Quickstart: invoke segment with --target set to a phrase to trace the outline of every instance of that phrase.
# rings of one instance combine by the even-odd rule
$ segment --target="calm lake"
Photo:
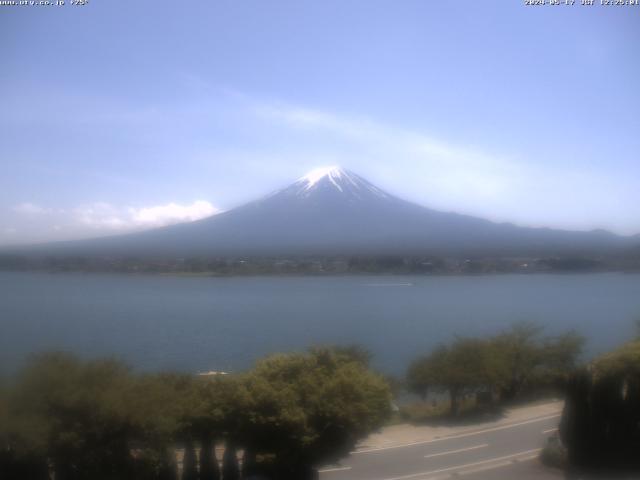
[[[374,365],[386,372],[400,374],[414,357],[457,334],[479,335],[495,333],[517,320],[538,321],[549,335],[573,328],[587,336],[589,354],[599,353],[629,339],[635,333],[634,320],[640,317],[640,274],[450,276],[446,277],[414,276],[265,277],[229,278],[92,274],[0,273],[0,370],[6,374],[20,366],[29,353],[47,350],[69,350],[84,356],[116,356],[140,370],[171,369],[196,372],[206,370],[237,371],[251,366],[255,359],[272,352],[298,350],[314,344],[359,343],[374,352]]]

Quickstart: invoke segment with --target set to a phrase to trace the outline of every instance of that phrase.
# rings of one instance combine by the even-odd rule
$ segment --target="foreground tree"
[[[545,339],[541,347],[543,359],[542,365],[545,375],[563,379],[577,367],[584,348],[585,341],[585,337],[574,331],[570,331],[563,334]]]
[[[357,344],[349,344],[347,345],[342,345],[317,348],[312,348],[310,352],[321,352],[324,350],[329,350],[339,357],[343,357],[343,360],[348,361],[353,361],[361,364],[365,368],[369,368],[373,355],[367,348]]]
[[[545,359],[540,344],[540,334],[543,328],[531,322],[520,322],[515,324],[505,332],[498,335],[492,339],[493,354],[497,357],[499,363],[497,364],[498,388],[502,400],[512,400],[521,393],[523,389],[531,383],[536,370]]]
[[[526,392],[539,391],[562,384],[572,370],[576,367],[584,342],[584,338],[572,331],[553,337],[541,337],[541,327],[526,321],[514,325],[507,331],[486,339],[468,338],[458,338],[451,344],[438,347],[432,352],[415,360],[406,371],[406,382],[409,390],[425,399],[429,390],[443,390],[449,393],[451,404],[451,414],[456,415],[459,409],[459,400],[462,395],[480,391],[499,392],[501,400],[512,400]]]
[[[314,479],[314,466],[334,461],[344,456],[353,449],[357,441],[381,426],[390,412],[390,392],[383,378],[366,370],[361,361],[328,348],[314,350],[308,354],[275,355],[259,362],[256,367],[245,379],[244,387],[248,393],[245,397],[244,412],[244,422],[240,429],[244,441],[243,446],[254,453],[275,455],[278,478]]]
[[[18,457],[30,458],[34,465],[52,464],[57,480],[132,478],[134,470],[133,460],[130,454],[130,440],[134,427],[127,412],[127,393],[130,389],[131,379],[128,369],[118,362],[110,361],[93,361],[84,363],[67,354],[46,354],[34,358],[26,368],[10,399],[9,414],[11,418],[8,449]]]
[[[229,441],[228,441],[225,447],[225,450],[223,456],[223,462],[222,473],[223,479],[234,480],[238,480],[240,477],[240,469],[237,457],[237,450],[235,445]]]
[[[195,449],[192,441],[188,439],[185,443],[184,449],[182,475],[182,480],[199,480],[199,475],[197,467],[197,461]]]
[[[164,480],[177,480],[177,463],[175,455],[175,445],[177,441],[177,432],[181,430],[180,415],[182,411],[180,392],[185,389],[178,376],[169,374],[149,374],[139,377],[133,388],[129,405],[130,413],[136,425],[137,443],[137,457],[151,472],[148,478],[156,478]]]
[[[516,323],[510,330],[493,338],[494,353],[497,363],[498,388],[502,400],[512,400],[521,395],[528,392],[562,389],[570,373],[577,367],[584,344],[584,337],[572,330],[556,336],[546,337],[541,337],[542,328],[533,323]]]
[[[46,445],[41,436],[44,431],[43,426],[38,422],[28,418],[24,415],[18,418],[11,406],[10,398],[11,393],[7,385],[3,384],[0,387],[0,478],[11,480],[48,480],[49,476],[46,454]]]
[[[219,465],[216,456],[215,449],[215,445],[212,439],[212,436],[202,436],[201,442],[201,446],[199,462],[199,470],[200,480],[219,480],[220,476]]]
[[[460,400],[463,395],[491,387],[496,382],[496,375],[495,358],[491,356],[492,351],[490,343],[486,340],[467,338],[458,338],[449,346],[441,346],[437,348],[430,354],[421,358],[412,364],[408,371],[407,382],[415,393],[425,394],[428,386],[448,393],[450,400],[450,415],[455,416],[459,414]]]
[[[134,375],[122,364],[112,361],[82,361],[65,354],[48,354],[35,358],[22,373],[17,383],[8,389],[0,389],[0,478],[10,480],[48,480],[51,472],[57,480],[177,480],[176,450],[184,449],[182,479],[219,480],[221,472],[215,456],[215,442],[225,445],[223,476],[225,480],[241,478],[236,450],[244,450],[244,474],[268,470],[273,478],[313,478],[313,466],[337,459],[350,451],[358,440],[382,425],[390,410],[390,392],[383,378],[367,370],[364,353],[356,349],[319,348],[307,354],[278,355],[262,360],[250,373],[226,377],[202,378],[180,374],[156,374]],[[196,450],[199,446],[201,451],[198,468]]]
[[[431,355],[426,355],[415,359],[410,365],[407,371],[405,381],[407,388],[410,392],[420,396],[422,401],[426,401],[430,388],[435,380],[435,374],[432,370],[434,363]]]
[[[599,358],[591,364],[590,368],[574,373],[570,378],[560,429],[561,439],[568,449],[569,471],[569,478],[638,478],[640,474],[640,341],[635,341]]]
[[[245,407],[248,401],[248,393],[244,385],[244,375],[234,375],[226,376],[220,375],[201,379],[198,383],[198,397],[200,404],[197,415],[193,420],[195,434],[200,440],[201,449],[200,466],[200,472],[201,480],[218,480],[221,476],[229,478],[238,478],[240,474],[237,460],[235,447],[241,434],[241,426],[247,422]],[[225,447],[222,462],[222,472],[219,466],[215,451],[216,442],[224,443]]]

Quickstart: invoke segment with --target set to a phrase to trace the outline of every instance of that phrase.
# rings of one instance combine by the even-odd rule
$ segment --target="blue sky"
[[[200,217],[231,208],[287,184],[317,166],[338,164],[357,172],[388,191],[426,206],[520,224],[578,229],[605,228],[624,234],[640,233],[640,7],[570,6],[524,7],[523,2],[336,1],[236,1],[187,2],[92,0],[85,7],[0,6],[0,245],[111,234]]]

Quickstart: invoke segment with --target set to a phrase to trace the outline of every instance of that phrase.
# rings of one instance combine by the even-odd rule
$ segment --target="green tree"
[[[498,335],[492,339],[493,354],[499,363],[497,364],[498,386],[502,400],[510,400],[515,398],[531,381],[536,370],[544,362],[544,353],[540,346],[540,336],[542,329],[539,325],[529,322],[518,322],[505,332]]]
[[[130,440],[134,427],[127,412],[127,394],[131,385],[131,377],[128,369],[118,362],[107,360],[82,362],[67,354],[44,354],[32,359],[17,384],[9,407],[13,432],[13,448],[27,455],[37,454],[50,460],[58,480],[94,478],[99,479],[131,478],[134,470]]]
[[[184,446],[183,475],[184,479],[218,480],[220,473],[214,451],[216,441],[226,445],[223,467],[225,480],[239,476],[236,448],[245,449],[245,473],[258,470],[257,455],[273,460],[275,477],[304,479],[312,475],[313,466],[336,459],[349,452],[358,440],[382,425],[390,409],[390,392],[384,378],[367,370],[361,351],[319,348],[307,354],[277,355],[259,362],[254,370],[242,375],[208,378],[169,373],[134,375],[122,364],[109,360],[81,361],[67,354],[48,354],[37,357],[24,370],[19,380],[10,390],[0,389],[0,433],[0,470],[3,480],[45,480],[50,463],[57,480],[95,479],[100,480],[177,480],[176,448]],[[201,447],[200,468],[196,465],[195,446]]]
[[[410,365],[406,374],[406,380],[407,389],[412,393],[419,395],[424,402],[426,400],[430,387],[432,386],[435,379],[435,374],[432,370],[434,363],[431,359],[435,358],[429,355],[427,356],[422,356],[414,360]]]
[[[195,449],[192,440],[186,440],[185,442],[183,459],[182,480],[199,480],[199,474],[197,468],[197,461]]]
[[[349,344],[347,345],[341,345],[316,348],[312,348],[310,352],[321,352],[324,350],[330,350],[339,357],[344,357],[344,360],[349,361],[354,361],[360,364],[367,369],[370,365],[373,355],[367,348],[357,344]]]
[[[228,443],[233,443],[238,438],[244,412],[243,407],[246,403],[246,390],[242,388],[241,376],[230,376],[216,375],[216,376],[200,378],[197,384],[197,405],[192,412],[192,428],[194,437],[199,439],[201,448],[200,463],[200,474],[201,480],[218,480],[221,474],[215,451],[216,442],[224,440]]]
[[[410,366],[407,375],[407,383],[414,392],[421,394],[426,393],[427,388],[446,391],[450,399],[450,412],[454,417],[459,413],[460,399],[462,395],[476,391],[483,388],[491,388],[497,380],[497,370],[498,360],[493,356],[490,342],[481,339],[465,338],[458,338],[449,346],[443,345],[436,348],[432,353],[417,360]]]
[[[640,382],[640,341],[634,341],[598,358],[587,368],[578,370],[571,375],[568,382],[565,406],[560,424],[560,432],[563,443],[567,446],[569,463],[569,478],[639,478],[640,472]]]
[[[10,404],[11,391],[8,384],[3,382],[0,386],[0,478],[8,480],[49,480],[49,475],[44,443],[39,441],[39,434],[43,431],[42,426],[30,418],[23,416],[16,418]]]
[[[215,451],[215,446],[211,436],[204,436],[201,440],[200,460],[200,466],[199,470],[200,476],[200,480],[219,480],[220,476],[219,467]]]
[[[585,342],[585,337],[575,331],[569,331],[560,335],[545,339],[541,346],[541,352],[543,359],[542,364],[545,370],[548,375],[565,376],[577,367]]]
[[[200,475],[202,480],[217,480],[227,468],[227,476],[237,474],[238,468],[236,459],[229,456],[243,434],[248,430],[246,416],[246,408],[250,401],[248,392],[245,387],[243,375],[218,375],[201,379],[197,384],[199,405],[193,418],[194,432],[195,437],[200,439],[202,451],[207,453],[200,456]],[[221,472],[215,454],[215,447],[216,441],[224,441],[228,457],[223,457],[223,472]],[[232,470],[237,473],[230,473]],[[247,445],[252,442],[247,441]]]
[[[584,344],[584,337],[572,330],[556,336],[546,337],[541,336],[542,328],[534,323],[516,323],[507,331],[494,337],[492,341],[494,351],[493,355],[497,361],[498,386],[503,400],[511,400],[527,391],[541,390],[550,387],[556,387],[562,384],[577,366]]]
[[[197,434],[197,423],[202,407],[198,390],[198,379],[191,375],[172,373],[161,373],[140,376],[135,383],[131,393],[128,407],[136,428],[137,443],[141,450],[139,457],[148,463],[157,476],[167,479],[175,479],[177,475],[176,455],[175,450],[177,445],[186,445],[187,465],[188,475],[195,467],[195,458],[189,451]]]
[[[225,447],[223,458],[223,466],[222,471],[223,475],[223,479],[234,480],[238,480],[240,477],[240,470],[238,461],[237,456],[237,451],[236,447],[232,442],[228,441]]]
[[[308,354],[275,355],[259,362],[256,367],[244,380],[244,387],[249,394],[245,396],[243,434],[244,446],[257,453],[275,454],[281,469],[280,476],[303,479],[312,476],[312,466],[337,460],[352,450],[358,440],[381,426],[390,412],[390,392],[383,378],[368,371],[360,361],[338,353],[332,348],[315,349]]]

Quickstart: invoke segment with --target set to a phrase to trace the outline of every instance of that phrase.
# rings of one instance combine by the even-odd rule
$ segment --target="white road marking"
[[[423,477],[448,471],[457,470],[484,464],[500,462],[505,463],[504,460],[541,451],[542,449],[538,448],[508,455],[484,460],[461,465],[453,466],[440,469],[395,477],[386,478],[383,480],[403,480],[413,478]],[[506,462],[504,466],[512,462]]]
[[[543,430],[542,433],[545,434],[553,432],[558,430],[557,426],[556,428],[549,429],[547,430]]]
[[[515,462],[523,462],[528,461],[539,458],[539,457],[538,453],[535,454],[523,457],[518,457],[518,458],[513,461]]]
[[[489,445],[487,444],[480,444],[482,445],[478,445],[470,447],[454,450],[438,453],[426,455],[425,454],[424,458],[429,458],[446,455],[473,450],[486,447]]]
[[[537,454],[524,457],[519,457],[515,459],[494,464],[478,467],[473,469],[465,470],[456,473],[462,476],[481,472],[513,465],[515,463],[519,463],[532,460],[538,458]],[[436,480],[432,478],[427,480]]]
[[[496,463],[482,466],[467,470],[463,470],[455,473],[457,475],[462,476],[469,475],[473,474],[505,467],[508,466],[513,465],[513,462],[509,460]],[[426,479],[428,480],[433,480],[432,479]]]
[[[559,412],[558,414],[551,415],[517,423],[499,426],[477,431],[455,435],[423,441],[418,441],[404,444],[373,448],[350,452],[351,455],[359,454],[382,451],[418,445],[428,444],[437,442],[477,435],[484,433],[507,429],[538,422],[561,416]]]
[[[341,467],[329,468],[318,470],[319,473],[326,473],[333,472],[346,471],[351,470],[352,467],[348,466],[346,467]]]

